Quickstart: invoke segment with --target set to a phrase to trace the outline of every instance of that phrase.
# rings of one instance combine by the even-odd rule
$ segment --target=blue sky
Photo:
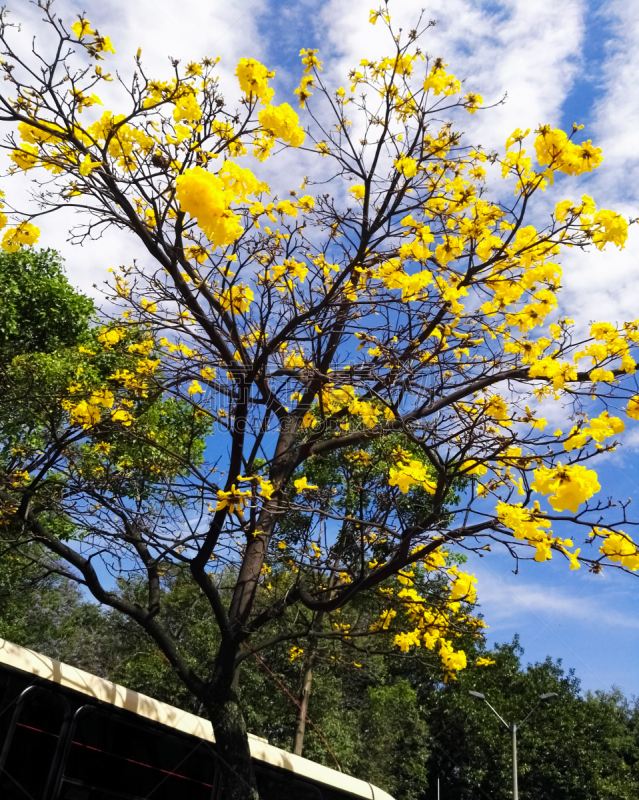
[[[581,179],[573,195],[592,194],[600,206],[616,209],[630,217],[639,217],[639,159],[636,142],[639,125],[639,95],[634,87],[639,65],[639,4],[620,0],[597,2],[585,0],[495,0],[450,0],[446,4],[409,0],[390,0],[391,14],[406,29],[424,4],[427,18],[438,18],[438,25],[426,35],[425,50],[448,61],[450,70],[490,101],[508,92],[508,102],[496,109],[462,119],[467,136],[489,148],[499,148],[513,129],[546,123],[568,129],[574,121],[585,124],[584,137],[604,148],[605,162],[596,174]],[[166,73],[166,54],[189,59],[221,54],[222,83],[233,89],[233,72],[239,57],[253,55],[278,72],[276,82],[281,100],[287,100],[301,73],[298,54],[301,47],[319,47],[326,63],[325,76],[337,86],[344,83],[348,68],[380,53],[382,32],[367,23],[371,0],[234,0],[183,1],[150,0],[73,3],[66,0],[57,3],[57,12],[68,19],[81,10],[116,43],[118,68],[128,72],[139,44],[153,74]],[[504,554],[494,553],[469,565],[479,578],[479,597],[492,641],[502,641],[519,632],[527,661],[552,656],[575,668],[586,689],[606,689],[615,684],[628,694],[639,694],[639,676],[633,666],[639,658],[639,578],[606,571],[601,577],[572,571],[556,558],[547,564],[523,563],[515,576],[513,562]],[[565,280],[562,311],[585,325],[592,320],[622,321],[639,317],[639,237],[635,226],[625,251],[584,255],[573,253],[563,261]],[[59,248],[66,256],[71,278],[86,290],[105,275],[106,268],[144,256],[131,241],[121,236],[72,250],[64,243],[65,223],[59,218],[44,225],[42,242]],[[633,431],[625,448],[608,458],[599,470],[603,496],[639,498],[637,463],[639,433]],[[24,2],[10,4],[28,35],[35,24],[34,10]],[[563,198],[560,185],[548,200],[551,205]]]

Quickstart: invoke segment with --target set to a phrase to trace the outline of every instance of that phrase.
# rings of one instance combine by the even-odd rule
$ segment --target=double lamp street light
[[[557,693],[552,692],[540,695],[536,703],[522,722],[518,724],[508,724],[491,705],[486,698],[484,694],[474,691],[469,691],[469,694],[484,701],[491,710],[512,734],[513,775],[513,800],[518,800],[518,779],[517,756],[517,732],[531,716],[541,702],[545,701],[558,696]]]

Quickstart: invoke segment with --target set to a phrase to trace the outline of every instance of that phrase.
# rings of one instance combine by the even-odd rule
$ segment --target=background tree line
[[[518,637],[487,652],[481,641],[463,643],[474,657],[488,657],[496,663],[483,667],[471,667],[459,673],[457,680],[443,683],[439,669],[420,658],[357,652],[341,641],[320,649],[316,662],[304,746],[304,756],[349,773],[383,787],[399,800],[430,800],[436,798],[436,783],[439,776],[442,799],[510,798],[510,736],[486,708],[467,694],[470,688],[484,692],[508,721],[522,719],[542,692],[556,692],[559,696],[550,706],[540,707],[519,738],[520,794],[523,800],[639,799],[639,703],[616,690],[582,693],[577,675],[551,659],[526,666]],[[86,600],[75,585],[55,575],[40,580],[32,566],[5,553],[0,562],[0,636],[197,714],[200,710],[155,644],[128,617]],[[240,694],[249,730],[283,749],[292,750],[304,667],[304,657],[291,659],[291,647],[284,642],[262,659],[246,658],[241,674]],[[219,632],[197,608],[203,600],[186,577],[173,567],[164,575],[164,621],[179,639],[185,639],[202,669],[206,667]],[[135,580],[122,583],[122,591],[132,598],[144,588]]]

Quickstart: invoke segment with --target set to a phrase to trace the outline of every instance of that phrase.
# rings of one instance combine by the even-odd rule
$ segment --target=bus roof
[[[166,726],[211,742],[215,741],[211,722],[96,676],[12,643],[0,638],[0,663],[17,669],[133,713]],[[340,789],[367,800],[394,800],[389,794],[367,782],[352,777],[270,745],[265,739],[249,734],[249,742],[252,757],[317,782]]]

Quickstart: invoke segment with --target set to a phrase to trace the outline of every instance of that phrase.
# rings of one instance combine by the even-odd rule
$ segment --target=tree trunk
[[[318,643],[316,638],[312,636],[309,639],[309,651],[305,666],[303,681],[293,746],[293,754],[302,755],[310,695],[312,687],[313,669],[318,650]],[[332,569],[328,582],[329,598],[333,595],[333,590],[336,580],[336,572],[339,562],[339,556],[333,560]],[[317,616],[313,628],[320,632],[325,614],[322,610]],[[322,523],[320,519],[320,537],[322,534]]]
[[[311,640],[310,649],[306,660],[301,693],[300,698],[300,705],[298,713],[293,748],[293,753],[302,756],[309,701],[311,692],[313,672],[313,668],[317,652],[317,647],[316,640]]]
[[[293,753],[302,756],[308,708],[312,686],[314,664],[317,656],[318,648],[318,640],[312,635],[309,639],[309,650],[305,665],[302,687],[293,747]],[[333,596],[332,590],[336,579],[336,570],[340,559],[335,558],[332,565],[332,571],[328,582],[329,598]],[[316,631],[320,631],[325,616],[325,612],[319,612],[313,626]]]
[[[217,753],[219,757],[219,767],[221,771],[224,800],[259,800],[255,775],[251,757],[245,721],[233,683],[218,679],[211,684],[204,701],[204,705],[214,730]]]

